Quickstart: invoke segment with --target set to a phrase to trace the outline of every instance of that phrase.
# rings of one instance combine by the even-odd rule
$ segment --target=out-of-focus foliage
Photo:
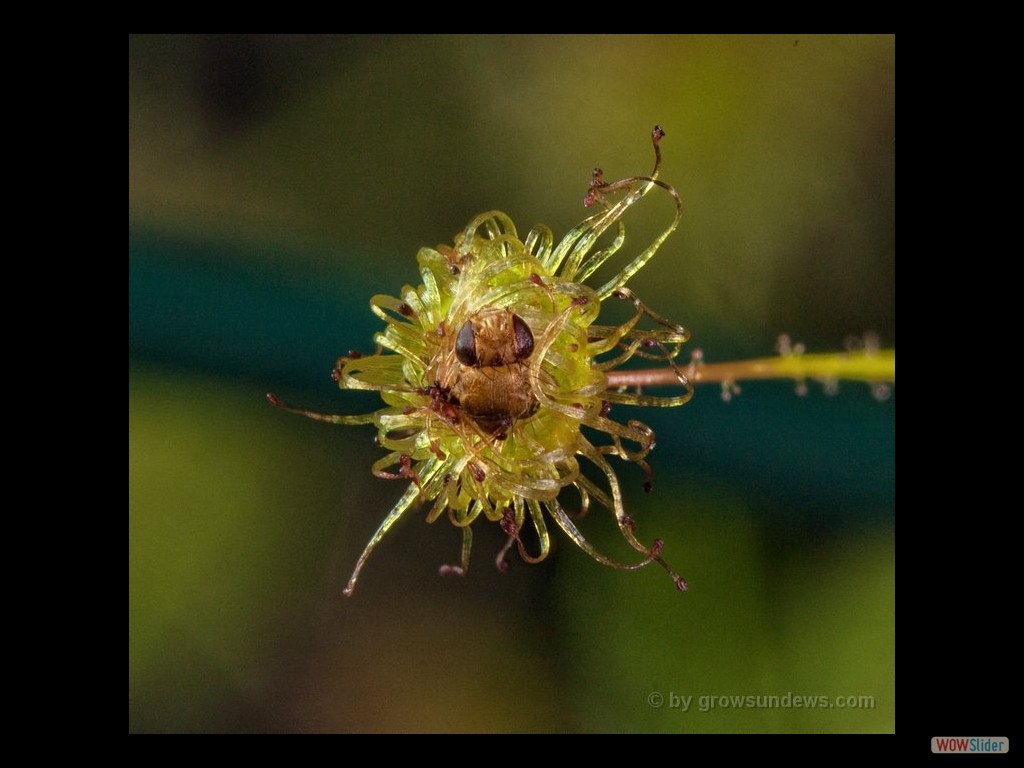
[[[666,555],[691,584],[681,595],[659,573],[622,574],[598,566],[564,540],[543,565],[496,573],[487,554],[501,547],[500,532],[476,537],[473,569],[464,580],[439,579],[436,566],[458,559],[458,535],[413,513],[376,552],[352,601],[339,592],[365,540],[403,488],[371,477],[372,430],[318,425],[272,410],[261,398],[268,389],[316,408],[348,413],[372,410],[374,403],[336,390],[327,373],[338,354],[372,347],[369,297],[415,281],[417,248],[449,241],[475,213],[506,210],[523,231],[542,221],[559,235],[583,217],[581,202],[593,165],[613,178],[649,171],[649,127],[666,126],[664,179],[677,186],[686,206],[683,227],[630,284],[649,306],[687,324],[708,359],[767,354],[782,330],[816,351],[840,347],[845,335],[871,330],[894,346],[894,38],[890,37],[141,37],[129,39],[129,730],[892,731],[894,727],[894,399],[878,404],[863,385],[797,398],[790,385],[751,384],[729,405],[706,389],[682,409],[642,416],[658,433],[653,494],[641,493],[642,474],[616,461],[640,533],[666,539]],[[700,696],[874,696],[871,708],[698,708]],[[627,224],[636,248],[665,225],[672,206],[653,203]],[[615,525],[596,512],[579,524],[596,543],[615,553]],[[695,697],[688,713],[673,705],[671,695]]]

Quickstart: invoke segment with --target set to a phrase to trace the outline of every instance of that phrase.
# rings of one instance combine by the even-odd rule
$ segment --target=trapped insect
[[[674,188],[660,180],[662,128],[651,131],[656,161],[651,176],[636,176],[607,184],[596,168],[584,203],[599,209],[555,243],[551,230],[539,224],[521,241],[509,216],[495,210],[475,217],[451,245],[420,249],[418,256],[422,285],[403,288],[399,297],[373,296],[370,308],[387,326],[373,337],[380,348],[370,356],[349,355],[338,360],[333,374],[342,389],[378,390],[386,406],[368,415],[326,415],[288,406],[271,393],[271,404],[318,420],[347,425],[373,424],[387,454],[371,466],[377,477],[410,481],[406,490],[368,542],[343,593],[350,596],[369,556],[400,516],[420,504],[427,506],[427,523],[445,517],[463,533],[460,563],[440,566],[441,574],[468,572],[474,521],[481,517],[498,524],[508,539],[495,560],[503,571],[513,546],[527,563],[541,562],[550,552],[549,520],[599,563],[630,571],[657,562],[683,591],[688,585],[662,558],[663,541],[641,542],[634,519],[625,511],[620,486],[609,456],[637,464],[651,478],[646,456],[654,446],[654,432],[638,421],[618,422],[608,417],[613,405],[679,406],[691,399],[692,385],[676,360],[690,332],[652,311],[625,284],[650,260],[681,219],[681,202]],[[626,245],[624,214],[655,188],[669,194],[676,204],[675,216],[667,228],[605,283],[593,287],[585,282]],[[608,388],[607,374],[635,356],[667,362],[682,392],[671,397]],[[595,550],[575,523],[594,502],[612,512],[624,540],[641,555],[635,562],[621,563]],[[624,301],[633,305],[632,317],[617,326],[596,324],[604,301]],[[568,488],[574,488],[580,508],[568,512],[559,497]],[[581,458],[596,466],[603,481],[598,484],[580,472]],[[537,548],[531,552],[520,533],[532,526]],[[582,433],[584,425],[605,438],[598,444]],[[611,242],[598,247],[598,238],[613,227]],[[656,328],[639,328],[646,317]]]

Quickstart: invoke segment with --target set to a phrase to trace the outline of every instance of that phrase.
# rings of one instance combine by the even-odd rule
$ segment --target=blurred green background
[[[664,179],[678,187],[686,208],[683,226],[630,285],[652,308],[689,327],[708,361],[767,355],[784,330],[814,351],[840,350],[847,335],[873,331],[894,347],[894,37],[769,37],[376,37],[129,37],[129,731],[490,731],[799,732],[894,731],[894,606],[895,398],[878,403],[863,384],[796,397],[792,383],[751,383],[729,404],[708,387],[683,409],[614,411],[649,423],[658,433],[653,494],[643,495],[641,471],[616,462],[641,537],[666,539],[665,555],[692,585],[681,595],[660,570],[620,573],[596,564],[560,535],[548,561],[498,574],[492,563],[503,537],[496,526],[477,525],[472,570],[466,579],[438,578],[437,565],[457,559],[460,535],[443,521],[429,527],[415,511],[378,547],[350,601],[339,594],[363,546],[404,487],[371,477],[368,466],[378,455],[371,428],[331,428],[269,408],[265,392],[314,408],[349,414],[373,409],[373,396],[338,391],[328,376],[335,358],[350,349],[372,350],[369,298],[417,281],[416,250],[449,241],[475,213],[496,208],[511,214],[522,234],[541,221],[560,235],[579,220],[591,168],[600,164],[609,180],[651,170],[650,126],[666,127]],[[871,696],[873,708],[699,707],[700,696]],[[654,197],[628,222],[634,250],[671,217],[671,203]],[[610,519],[596,512],[583,522],[584,533],[609,553],[629,557]],[[694,697],[687,712],[672,695]]]

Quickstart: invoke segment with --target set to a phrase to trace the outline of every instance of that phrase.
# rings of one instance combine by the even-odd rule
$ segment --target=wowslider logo
[[[932,737],[931,742],[931,749],[932,753],[973,754],[987,754],[1006,753],[1009,749],[1008,737]]]

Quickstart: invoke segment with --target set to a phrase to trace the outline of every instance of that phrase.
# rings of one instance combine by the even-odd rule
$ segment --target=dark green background
[[[377,549],[351,601],[339,594],[360,551],[403,487],[370,476],[373,430],[320,425],[269,408],[265,391],[311,407],[352,414],[376,407],[372,395],[338,392],[328,376],[335,357],[351,348],[372,349],[369,298],[417,282],[416,249],[450,240],[474,214],[495,207],[513,216],[523,234],[540,221],[560,235],[580,219],[590,168],[601,164],[609,179],[650,171],[649,130],[656,121],[666,127],[664,179],[677,186],[686,206],[683,227],[630,285],[653,308],[690,328],[708,360],[771,354],[776,334],[787,331],[814,351],[841,349],[846,336],[871,330],[894,347],[894,37],[129,37],[129,730],[894,731],[894,604],[895,402],[875,402],[867,386],[847,383],[831,398],[817,385],[798,398],[791,383],[751,383],[728,405],[709,387],[682,409],[612,412],[647,421],[658,433],[655,492],[645,497],[640,470],[616,461],[640,535],[666,539],[665,556],[690,581],[691,592],[680,595],[660,570],[625,574],[599,566],[559,535],[548,561],[498,574],[492,562],[503,538],[496,526],[478,525],[472,570],[466,579],[440,579],[435,568],[458,557],[459,532],[412,512]],[[875,697],[871,709],[697,709],[700,696],[788,694]],[[671,217],[670,203],[652,198],[629,220],[635,249]],[[629,557],[610,520],[595,509],[583,531],[610,554]],[[671,693],[695,697],[689,713],[670,707]]]

